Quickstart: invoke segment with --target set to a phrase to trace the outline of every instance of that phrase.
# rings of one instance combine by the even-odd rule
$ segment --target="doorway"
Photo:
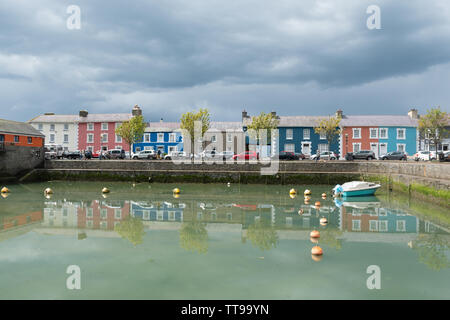
[[[377,160],[379,156],[378,143],[370,143],[371,152],[372,151],[373,151],[375,155],[375,157]]]

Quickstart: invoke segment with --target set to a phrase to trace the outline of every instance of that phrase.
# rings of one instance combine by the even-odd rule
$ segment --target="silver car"
[[[142,159],[156,159],[156,152],[153,150],[144,150],[134,154],[132,158],[135,160]]]

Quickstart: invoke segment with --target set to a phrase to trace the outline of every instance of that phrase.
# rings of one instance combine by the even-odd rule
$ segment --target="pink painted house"
[[[133,116],[142,115],[141,109],[137,106],[135,106],[131,113],[113,114],[89,114],[87,111],[83,110],[79,112],[78,130],[78,150],[89,150],[95,153],[97,153],[102,150],[118,149],[122,149],[129,152],[129,145],[119,136],[115,134],[116,128],[126,121],[130,120]]]

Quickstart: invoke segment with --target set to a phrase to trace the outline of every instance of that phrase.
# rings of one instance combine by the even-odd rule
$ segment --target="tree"
[[[202,253],[206,253],[208,250],[208,236],[207,231],[204,224],[199,221],[192,221],[187,223],[183,223],[183,224],[180,230],[180,247],[188,251]]]
[[[264,219],[261,218],[253,224],[248,227],[247,236],[251,241],[253,246],[259,247],[262,251],[266,250],[270,250],[272,247],[276,247],[278,243],[278,236],[275,229]]]
[[[449,133],[446,128],[449,124],[450,118],[448,113],[440,110],[440,107],[427,110],[427,114],[419,118],[419,132],[426,138],[428,137],[429,140],[433,141],[434,146],[436,151],[438,151],[438,146],[442,139],[446,137]]]
[[[115,228],[115,229],[123,239],[124,238],[128,240],[135,246],[143,242],[143,235],[145,234],[143,222],[139,219],[135,218],[129,216],[124,220],[119,223]]]
[[[337,116],[330,116],[327,118],[323,118],[317,121],[316,126],[314,129],[315,133],[318,134],[325,135],[326,139],[328,143],[328,148],[330,151],[331,144],[337,139],[341,132],[340,125],[341,117]]]
[[[279,123],[278,118],[274,114],[261,112],[260,115],[252,117],[252,121],[250,125],[248,125],[249,135],[251,138],[256,140],[258,147],[260,144],[260,130],[267,130],[267,140],[269,144],[271,140],[271,130],[277,128]]]
[[[443,269],[449,268],[450,266],[446,253],[450,247],[449,242],[447,239],[447,235],[431,234],[420,234],[415,242],[413,240],[412,248],[417,252],[419,257],[419,261],[425,264],[431,269],[437,271]]]
[[[131,148],[132,144],[136,143],[141,141],[145,130],[146,125],[143,119],[143,115],[139,115],[131,118],[130,120],[123,123],[116,129],[115,133],[120,136],[121,136],[124,141],[129,145],[130,151],[130,159],[131,157]]]
[[[198,121],[201,125],[201,132],[200,132],[202,139],[206,132],[210,127],[210,114],[208,109],[200,108],[198,112],[187,112],[181,115],[180,123],[181,121],[180,127],[185,133],[189,135],[190,142],[191,146],[191,155],[195,154],[194,153],[195,135],[195,123]]]

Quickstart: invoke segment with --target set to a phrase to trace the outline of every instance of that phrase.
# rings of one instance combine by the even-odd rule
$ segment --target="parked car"
[[[110,149],[112,150],[108,150],[105,154],[104,152],[104,158],[109,159],[125,159],[125,151],[122,149]]]
[[[381,160],[402,160],[406,161],[408,156],[407,155],[405,152],[395,151],[381,155],[379,158]]]
[[[360,151],[349,153],[346,154],[345,159],[348,160],[360,159],[371,160],[376,159],[375,154],[373,151],[369,150],[360,150]]]
[[[315,154],[311,155],[310,159],[313,160],[319,160],[317,159],[326,160],[334,160],[338,159],[338,158],[337,154],[331,151],[326,151],[319,154],[320,155]]]
[[[63,145],[51,144],[45,144],[44,147],[44,153],[45,159],[61,159],[63,156],[64,150],[62,146]]]
[[[417,161],[423,161],[436,160],[436,152],[434,151],[418,151],[414,156],[414,160]]]
[[[168,154],[164,156],[164,160],[181,159],[186,158],[186,153],[181,151],[173,151]]]
[[[298,160],[301,158],[298,155],[293,152],[287,151],[282,151],[277,155],[276,155],[271,158],[276,158],[278,155],[278,159],[281,160]]]
[[[252,151],[248,151],[232,156],[233,160],[255,160],[259,158],[259,156],[256,152]]]
[[[153,150],[143,150],[139,152],[133,154],[132,159],[136,160],[139,159],[150,159],[148,160],[156,159],[156,152]]]
[[[222,155],[218,152],[214,150],[210,151],[202,151],[200,154],[201,158],[211,159],[220,158],[221,156]]]
[[[450,161],[450,151],[443,151],[438,153],[438,157],[440,162],[446,162]]]
[[[70,159],[82,159],[83,157],[83,153],[82,155],[81,151],[65,151],[63,154],[63,158]]]
[[[234,152],[230,151],[224,151],[220,153],[220,155],[224,161],[230,159],[232,159],[234,155]]]

